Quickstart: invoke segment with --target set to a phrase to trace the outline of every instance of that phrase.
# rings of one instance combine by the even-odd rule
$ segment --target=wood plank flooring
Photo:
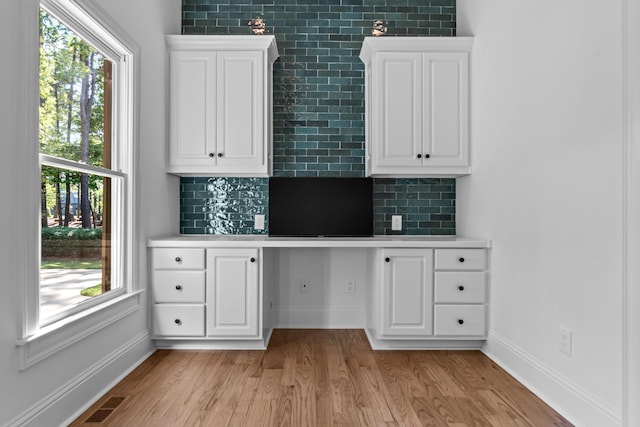
[[[449,426],[453,427],[474,426],[572,426],[568,422],[490,360],[478,351],[372,351],[362,330],[275,330],[267,351],[181,351],[159,350],[111,390],[75,421],[72,426],[317,426]]]

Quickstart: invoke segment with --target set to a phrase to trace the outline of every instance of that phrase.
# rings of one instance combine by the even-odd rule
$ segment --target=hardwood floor
[[[362,330],[275,330],[267,351],[181,351],[159,350],[111,390],[74,422],[71,426],[342,426],[536,426],[571,426],[568,422],[481,353],[477,351],[372,351]]]

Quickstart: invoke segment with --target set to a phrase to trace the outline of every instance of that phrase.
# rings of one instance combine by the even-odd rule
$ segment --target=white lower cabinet
[[[237,338],[259,338],[261,334],[259,304],[258,249],[207,249],[207,273],[206,284],[207,302],[206,306],[207,328],[207,336],[212,337]]]
[[[194,239],[193,243],[183,238],[158,240],[151,245],[152,266],[150,273],[151,330],[153,338],[160,348],[266,349],[273,326],[278,326],[271,316],[272,305],[277,292],[287,292],[287,278],[296,271],[294,279],[310,272],[290,265],[291,271],[284,271],[288,266],[277,262],[280,247],[297,248],[288,240],[234,240],[202,243]],[[363,324],[373,349],[429,349],[480,348],[487,335],[489,273],[487,243],[479,242],[458,248],[447,242],[441,248],[428,241],[419,247],[411,240],[405,246],[392,240],[390,247],[385,247],[386,242],[355,240],[346,244],[360,246],[367,262],[360,266],[338,267],[326,264],[319,268],[329,279],[324,290],[331,289],[332,284],[348,282],[359,275],[366,278],[355,292],[343,291],[361,299],[363,308]],[[312,241],[295,241],[301,247],[329,246],[326,240],[317,239]],[[346,243],[340,240],[332,243],[338,247]],[[322,289],[319,279],[314,289]]]
[[[408,249],[381,249],[377,251],[375,263],[378,269],[372,312],[374,334],[376,339],[383,343],[388,340],[404,340],[408,342],[418,340],[457,340],[461,342],[468,340],[484,340],[487,332],[487,257],[485,249],[454,248],[438,249]]]
[[[384,249],[379,253],[382,261],[381,314],[380,337],[423,337],[433,335],[433,301],[432,297],[433,279],[433,249]]]
[[[154,248],[152,254],[153,263],[152,274],[152,332],[154,337],[160,339],[183,339],[188,338],[210,340],[250,340],[262,338],[262,326],[260,298],[261,271],[260,266],[260,257],[263,249],[255,248],[232,249],[228,248]]]
[[[205,267],[204,250],[195,248],[155,248],[152,253],[153,266],[151,295],[153,303],[152,310],[152,332],[154,336],[204,337],[204,314],[205,294],[204,287]]]
[[[154,335],[160,336],[204,337],[204,306],[201,304],[197,305],[175,304],[157,304],[154,306],[153,327]]]
[[[486,327],[485,324],[485,306],[476,304],[474,305],[436,305],[434,309],[435,317],[434,326],[435,324],[435,336],[484,336]]]
[[[434,265],[434,337],[486,337],[487,303],[487,255],[485,249],[436,249]]]

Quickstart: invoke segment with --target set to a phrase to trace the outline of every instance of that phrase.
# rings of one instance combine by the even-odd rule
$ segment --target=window
[[[42,0],[40,12],[39,112],[40,216],[40,265],[37,319],[36,324],[43,327],[126,293],[130,288],[130,274],[128,270],[131,246],[131,202],[128,198],[131,194],[131,79],[130,52],[108,31],[70,0]]]

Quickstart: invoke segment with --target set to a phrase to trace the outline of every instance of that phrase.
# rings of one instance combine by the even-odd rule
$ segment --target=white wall
[[[275,250],[275,270],[272,318],[274,322],[274,327],[287,328],[365,328],[365,305],[368,293],[372,291],[373,284],[370,279],[371,275],[368,271],[368,250],[360,248],[306,248],[288,249],[284,248]],[[354,281],[354,293],[345,292],[346,281]],[[301,280],[308,281],[308,292],[301,292]]]
[[[492,239],[490,340],[486,352],[579,426],[599,426],[620,425],[622,414],[622,337],[624,154],[622,74],[622,1],[571,0],[562,2],[546,0],[458,0],[458,35],[475,35],[472,64],[472,175],[458,180],[457,225],[459,234]],[[559,351],[559,327],[566,327],[573,331],[573,354],[569,357]]]
[[[37,15],[24,19],[20,9],[23,5],[33,9],[35,0],[0,1],[0,50],[4,58],[0,63],[0,123],[3,154],[0,158],[0,192],[3,200],[0,218],[3,228],[0,244],[0,379],[0,424],[37,425],[49,426],[61,424],[95,397],[99,397],[106,387],[137,363],[153,349],[147,334],[147,312],[144,298],[138,311],[22,372],[18,370],[18,351],[16,344],[20,334],[19,314],[21,279],[25,276],[19,251],[24,233],[20,228],[22,213],[17,202],[28,196],[19,193],[19,184],[28,172],[21,163],[20,145],[34,142],[22,140],[23,132],[18,126],[22,114],[18,109],[22,97],[20,79],[23,73],[20,69],[26,55],[37,55],[37,47],[22,46],[22,41],[29,32],[37,33]],[[145,244],[147,237],[178,230],[178,180],[163,173],[166,142],[166,63],[163,34],[180,32],[180,0],[153,1],[104,0],[98,3],[140,46],[141,70],[139,116],[139,139],[136,145],[139,162],[137,191],[139,226],[136,232],[139,253],[136,276],[142,289],[147,287]],[[93,365],[101,360],[106,363],[95,371]],[[112,356],[108,361],[102,359],[106,356]]]

